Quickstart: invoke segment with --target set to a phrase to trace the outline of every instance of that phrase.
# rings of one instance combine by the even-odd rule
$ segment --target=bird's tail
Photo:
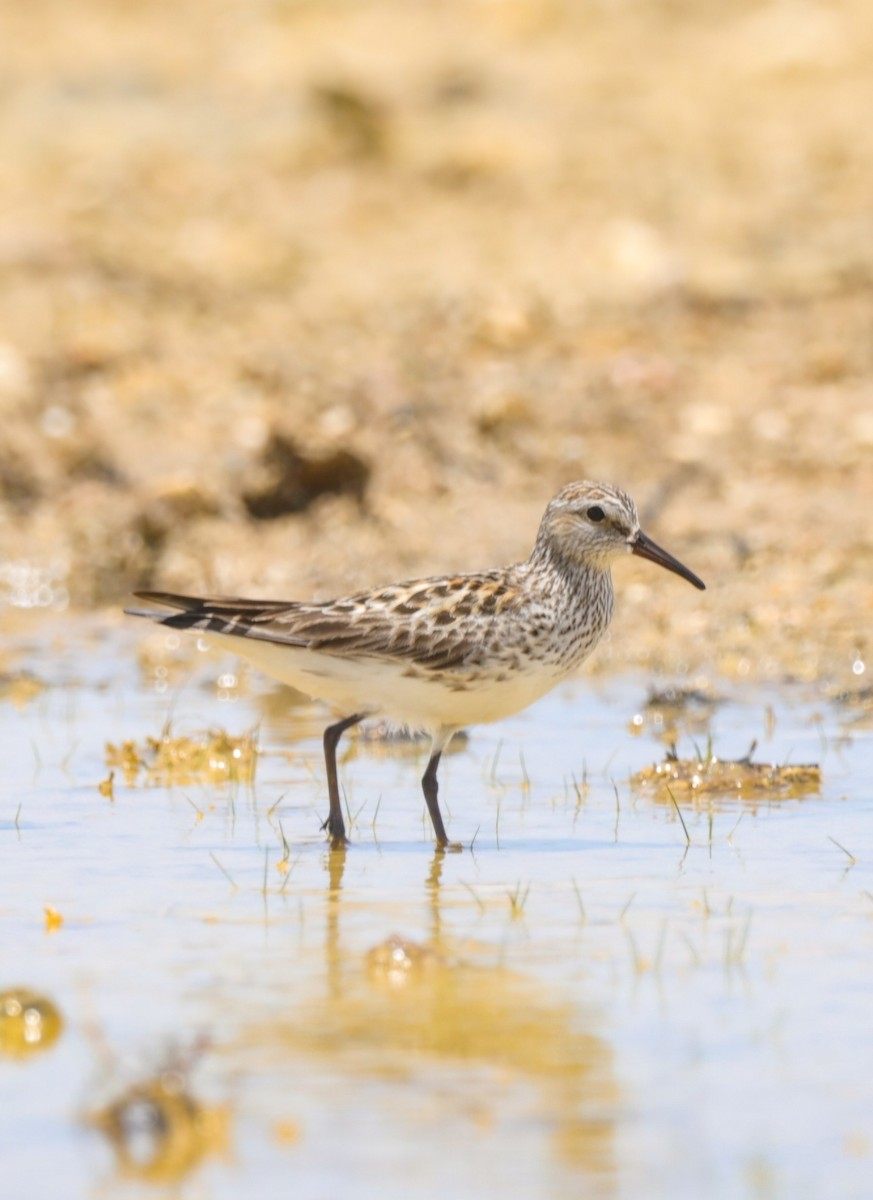
[[[127,615],[146,618],[173,629],[190,629],[241,636],[251,635],[256,627],[268,622],[278,613],[289,609],[288,601],[269,601],[220,596],[212,597],[197,597],[159,591],[139,591],[134,593],[137,599],[164,606],[158,609],[134,607],[124,609]]]

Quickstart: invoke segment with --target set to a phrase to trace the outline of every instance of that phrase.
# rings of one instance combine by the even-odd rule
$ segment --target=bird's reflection
[[[422,1087],[427,1088],[427,1071],[451,1064],[460,1078],[465,1112],[475,1110],[489,1127],[500,1121],[503,1088],[480,1096],[482,1073],[497,1071],[501,1078],[534,1085],[537,1121],[552,1127],[554,1151],[562,1161],[593,1175],[607,1191],[614,1172],[614,1123],[618,1096],[609,1044],[585,1028],[584,1015],[574,1005],[557,1000],[542,984],[500,965],[479,965],[469,947],[458,949],[444,930],[442,914],[448,853],[438,849],[429,861],[423,881],[429,916],[429,937],[416,943],[390,933],[361,956],[350,953],[344,944],[343,917],[347,908],[359,918],[362,902],[342,886],[357,848],[336,847],[325,851],[325,992],[289,1014],[249,1029],[249,1038],[257,1045],[269,1044],[271,1062],[283,1054],[319,1057],[334,1070],[390,1079],[414,1071]]]
[[[336,1000],[340,1000],[342,995],[342,967],[340,947],[340,922],[343,879],[346,867],[347,847],[341,844],[331,844],[327,853],[327,863],[328,885],[326,896],[326,974],[329,995]]]
[[[455,847],[437,848],[424,868],[421,885],[428,918],[426,938],[415,942],[393,933],[394,915],[381,937],[364,952],[351,950],[352,932],[359,933],[363,915],[369,929],[386,923],[385,903],[368,900],[355,885],[364,846],[327,845],[322,853],[324,889],[311,900],[323,913],[324,960],[315,994],[290,1009],[271,1006],[265,1021],[249,1024],[246,1039],[284,1073],[300,1071],[299,1059],[315,1059],[345,1080],[365,1074],[376,1081],[413,1076],[426,1097],[445,1096],[443,1085],[430,1090],[431,1070],[444,1080],[447,1065],[463,1094],[438,1100],[456,1111],[478,1112],[476,1123],[491,1127],[516,1116],[506,1110],[508,1087],[490,1088],[480,1097],[483,1076],[530,1085],[536,1100],[533,1121],[550,1129],[555,1157],[578,1168],[608,1195],[615,1174],[614,1129],[619,1097],[609,1044],[590,1030],[590,1019],[574,1004],[558,1000],[541,982],[494,963],[490,949],[457,944],[444,924],[444,907],[478,903],[458,887],[451,866]],[[274,728],[281,715],[272,709],[264,715],[274,734],[314,739],[315,731],[305,725],[308,709],[294,710],[293,730]],[[400,743],[400,751],[417,751],[414,744]],[[406,902],[400,920],[409,916]]]

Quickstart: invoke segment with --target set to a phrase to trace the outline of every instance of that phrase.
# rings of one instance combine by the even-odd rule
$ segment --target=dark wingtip
[[[138,590],[131,593],[134,597],[152,604],[158,604],[170,609],[189,612],[200,608],[205,601],[201,598],[181,594],[149,590]]]
[[[161,624],[184,628],[190,627],[195,619],[200,619],[202,614],[195,614],[200,602],[191,597],[170,593],[143,590],[132,593],[135,598],[160,607],[154,608],[127,607],[123,610],[126,615],[148,619]]]

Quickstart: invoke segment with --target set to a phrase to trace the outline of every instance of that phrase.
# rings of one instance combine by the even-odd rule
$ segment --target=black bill
[[[705,585],[702,580],[693,573],[678,560],[660,547],[640,530],[631,545],[632,553],[658,564],[685,579],[700,590],[705,590]]]

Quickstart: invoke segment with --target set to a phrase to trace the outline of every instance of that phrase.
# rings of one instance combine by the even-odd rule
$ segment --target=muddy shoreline
[[[406,8],[392,4],[275,6],[229,3],[208,26],[197,4],[175,5],[172,32],[157,8],[130,10],[93,0],[71,12],[49,6],[0,8],[2,43],[13,47],[3,114],[5,212],[0,233],[0,621],[11,604],[117,608],[135,586],[295,597],[327,596],[388,580],[512,561],[528,554],[546,499],[569,478],[617,481],[636,497],[649,532],[708,581],[702,597],[644,563],[619,567],[616,625],[590,669],[641,668],[655,672],[864,684],[873,593],[868,513],[873,503],[873,226],[868,222],[873,136],[856,118],[872,106],[873,15],[859,0],[834,12],[803,7],[643,12],[526,4]]]

